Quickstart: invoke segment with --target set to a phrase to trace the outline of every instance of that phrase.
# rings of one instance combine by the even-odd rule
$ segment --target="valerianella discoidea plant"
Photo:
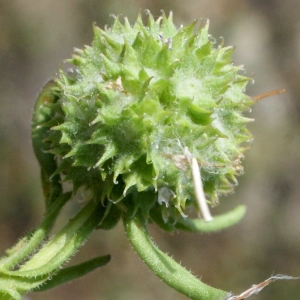
[[[231,64],[232,47],[219,46],[208,33],[208,23],[197,28],[197,21],[188,26],[177,29],[173,23],[171,13],[168,18],[164,13],[156,21],[149,12],[148,23],[145,27],[140,16],[132,27],[126,18],[123,25],[116,16],[113,26],[104,30],[94,26],[94,40],[92,45],[76,52],[70,61],[75,67],[69,72],[60,71],[60,76],[46,85],[39,96],[34,110],[32,133],[34,150],[41,167],[41,175],[46,207],[45,217],[40,227],[25,237],[0,260],[0,299],[19,299],[30,290],[38,291],[47,289],[84,274],[109,261],[109,256],[103,256],[73,267],[61,269],[62,265],[76,252],[95,228],[110,229],[122,218],[127,235],[135,250],[156,275],[169,285],[192,299],[218,300],[223,299],[243,299],[204,284],[154,245],[146,229],[147,223],[156,223],[162,228],[169,231],[180,229],[196,232],[211,232],[231,226],[240,220],[245,210],[243,205],[226,214],[213,218],[208,205],[217,205],[219,195],[230,192],[237,183],[236,176],[242,173],[241,161],[247,142],[252,138],[245,125],[251,120],[243,115],[255,101],[243,93],[249,78],[239,74],[241,67]],[[49,232],[62,207],[79,189],[86,191],[86,204],[68,224],[48,241]],[[190,219],[188,207],[194,207],[200,218]],[[68,192],[62,182],[70,182],[72,187]]]
[[[195,196],[190,165],[193,157],[200,168],[204,191],[212,205],[218,204],[218,195],[231,191],[236,182],[235,176],[242,172],[241,161],[245,147],[243,143],[252,138],[244,125],[251,120],[241,115],[253,102],[250,97],[244,94],[244,89],[249,79],[237,73],[242,68],[233,66],[231,62],[232,47],[215,46],[214,41],[208,33],[208,24],[196,30],[196,21],[189,26],[178,29],[173,25],[171,13],[168,18],[164,15],[155,21],[150,14],[148,21],[148,26],[144,26],[140,17],[132,27],[125,18],[124,26],[117,18],[111,28],[104,30],[94,26],[94,43],[83,50],[77,50],[70,62],[76,67],[72,75],[63,72],[52,89],[56,98],[52,108],[56,113],[49,127],[47,142],[51,144],[49,151],[61,159],[57,172],[65,174],[65,179],[73,182],[74,192],[81,186],[92,191],[90,192],[105,205],[128,205],[134,216],[140,209],[145,220],[162,218],[165,223],[175,224],[180,215],[185,217],[184,211],[189,205],[198,206]]]

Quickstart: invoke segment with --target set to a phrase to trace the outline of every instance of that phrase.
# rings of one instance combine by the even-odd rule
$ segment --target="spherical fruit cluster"
[[[92,45],[82,50],[77,50],[70,62],[76,66],[72,74],[61,72],[53,91],[57,100],[52,106],[55,116],[51,124],[47,141],[51,143],[51,150],[59,159],[59,167],[57,173],[65,174],[63,179],[72,181],[75,191],[82,186],[92,192],[93,196],[104,202],[130,206],[135,211],[140,208],[146,217],[159,210],[166,222],[174,222],[188,205],[196,205],[191,169],[192,161],[200,167],[204,191],[210,203],[216,204],[219,194],[230,192],[236,183],[235,176],[242,172],[241,161],[245,147],[244,143],[252,138],[245,126],[250,120],[242,115],[253,103],[252,99],[243,92],[249,79],[238,74],[241,68],[233,65],[231,61],[232,47],[215,46],[215,41],[208,33],[208,23],[198,29],[196,21],[185,27],[176,28],[172,20],[172,13],[167,17],[164,13],[155,21],[150,13],[145,27],[140,16],[132,27],[126,18],[123,25],[117,17],[112,27],[104,30],[94,26],[94,40]]]

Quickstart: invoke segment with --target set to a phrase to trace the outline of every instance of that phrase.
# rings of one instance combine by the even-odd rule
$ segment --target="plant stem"
[[[123,220],[126,233],[133,247],[137,253],[153,272],[164,282],[176,290],[194,300],[219,300],[224,298],[228,293],[224,291],[216,289],[205,284],[200,281],[183,267],[157,248],[151,239],[146,228],[142,218],[137,215],[132,218],[128,216],[124,215]]]
[[[70,199],[71,193],[65,193],[59,197],[46,214],[42,223],[36,230],[26,236],[22,239],[12,248],[6,251],[7,256],[6,256],[0,260],[0,270],[12,270],[32,253],[33,253],[42,241],[44,240],[51,229],[56,219],[62,208],[66,203]]]
[[[38,251],[38,247],[56,218],[60,209],[69,198],[69,194],[63,194],[61,201],[55,201],[52,206],[56,208],[52,210],[46,215],[43,223],[31,237],[25,237],[29,240],[24,239],[12,249],[10,255],[2,261],[0,272],[0,299],[9,299],[20,300],[22,296],[31,290],[35,289],[43,283],[51,278],[59,269],[78,249],[87,239],[90,234],[103,217],[106,208],[93,199],[90,200],[68,224]],[[86,265],[79,265],[72,269],[83,273],[102,265],[110,259],[107,257],[102,261],[96,258],[96,261],[92,261]],[[75,275],[72,272],[64,271],[55,283],[58,284],[73,279]],[[24,259],[28,259],[23,265],[16,265],[17,262],[23,262]],[[33,251],[37,251],[31,258],[27,258]]]

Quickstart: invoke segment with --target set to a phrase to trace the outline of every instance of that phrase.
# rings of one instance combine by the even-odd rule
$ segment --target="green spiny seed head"
[[[82,186],[92,191],[93,195],[104,201],[108,199],[115,203],[126,203],[129,194],[135,210],[141,208],[146,215],[153,209],[161,209],[165,221],[174,220],[178,214],[183,212],[187,205],[196,205],[191,172],[189,164],[191,157],[196,158],[201,170],[201,176],[205,193],[212,204],[216,204],[219,194],[230,192],[236,183],[235,176],[242,172],[241,160],[246,142],[252,138],[245,125],[251,120],[242,115],[253,103],[252,99],[243,93],[249,79],[238,74],[241,69],[231,63],[232,47],[216,46],[214,41],[208,33],[208,24],[197,29],[196,21],[185,27],[176,28],[173,23],[171,13],[168,18],[164,13],[156,21],[149,12],[148,23],[145,27],[140,16],[132,27],[126,18],[123,25],[117,17],[112,27],[104,30],[94,26],[94,40],[92,45],[82,50],[77,50],[70,62],[77,67],[73,74],[61,72],[55,91],[58,101],[52,106],[56,113],[53,123],[47,125],[52,129],[48,139],[52,145],[52,152],[60,158],[59,172],[65,175],[65,180],[73,181],[74,191]]]

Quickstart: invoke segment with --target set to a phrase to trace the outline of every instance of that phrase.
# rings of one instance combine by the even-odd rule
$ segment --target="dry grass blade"
[[[258,294],[263,288],[267,286],[272,282],[278,280],[287,280],[300,279],[300,277],[295,277],[279,274],[278,275],[272,276],[266,280],[258,284],[250,286],[252,287],[250,288],[239,295],[235,296],[231,294],[227,295],[227,297],[223,300],[242,300],[247,298],[255,294]]]

